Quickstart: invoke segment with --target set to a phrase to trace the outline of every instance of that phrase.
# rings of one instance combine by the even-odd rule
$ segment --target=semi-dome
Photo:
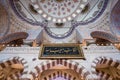
[[[114,7],[111,12],[111,18],[110,16],[111,23],[111,27],[110,25],[111,30],[116,36],[120,37],[120,1],[118,1]]]

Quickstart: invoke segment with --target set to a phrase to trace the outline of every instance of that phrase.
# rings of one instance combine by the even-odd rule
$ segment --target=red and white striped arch
[[[92,66],[92,74],[96,75],[97,77],[95,78],[99,79],[112,80],[112,76],[111,76],[106,73],[101,72],[103,71],[98,71],[100,72],[96,71],[96,69],[95,68],[97,64],[106,64],[106,65],[114,67],[120,70],[120,61],[112,59],[113,58],[105,57],[100,57],[96,58],[93,62],[91,68]]]
[[[82,77],[87,78],[91,74],[89,73],[90,72],[85,69],[86,68],[80,65],[79,65],[79,63],[70,60],[49,60],[49,61],[44,62],[42,64],[40,64],[34,67],[34,69],[29,73],[30,75],[27,74],[23,76],[27,76],[28,75],[29,76],[29,78],[26,77],[26,78],[24,77],[24,78],[22,78],[22,80],[30,80],[32,78],[34,80],[38,76],[39,73],[43,72],[45,70],[49,69],[60,64],[60,65],[62,65],[69,68],[69,69],[71,69],[77,72],[77,73],[79,73]],[[32,77],[30,78],[30,77]]]
[[[74,73],[70,71],[69,73],[69,71],[67,72],[63,70],[64,71],[58,70],[54,70],[56,71],[51,71],[51,72],[39,78],[43,79],[42,80],[46,78],[48,80],[54,79],[58,77],[64,77],[65,79],[74,80],[74,79],[79,80],[77,76],[78,75],[72,74]]]
[[[10,77],[9,75],[9,79],[14,80],[18,80],[20,76],[26,73],[27,73],[26,67],[27,68],[28,67],[27,63],[28,62],[24,60],[26,59],[19,57],[13,57],[7,60],[3,60],[1,63],[0,61],[0,70],[1,70],[8,67],[9,66],[13,64],[20,63],[24,66],[24,69],[22,73],[20,72],[16,72],[18,73],[12,74]],[[3,75],[2,73],[1,75]]]

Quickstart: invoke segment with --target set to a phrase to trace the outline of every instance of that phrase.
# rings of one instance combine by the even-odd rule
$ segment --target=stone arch
[[[52,61],[47,61],[42,63],[44,64],[40,64],[34,67],[34,69],[29,73],[29,77],[30,78],[25,77],[21,79],[24,80],[31,80],[31,78],[34,80],[35,80],[35,79],[38,75],[39,73],[43,72],[43,71],[51,68],[60,64],[64,66],[69,68],[70,69],[74,70],[75,71],[83,76],[83,78],[88,78],[88,77],[90,74],[90,72],[85,69],[86,68],[80,65],[79,64],[79,63],[73,61],[63,60],[54,60]],[[25,74],[27,75],[23,75],[26,76],[28,75],[28,74]]]
[[[17,46],[15,45],[20,46],[23,44],[23,39],[25,39],[29,36],[28,33],[24,32],[16,32],[14,33],[8,34],[2,37],[0,37],[0,51],[2,51],[7,45],[8,44],[13,46]]]
[[[8,67],[9,66],[13,64],[21,63],[24,67],[24,70],[22,72],[18,72],[14,74],[13,73],[10,77],[9,75],[9,79],[14,80],[19,79],[22,74],[27,73],[26,67],[27,69],[28,65],[27,62],[24,58],[18,57],[14,57],[10,58],[1,62],[0,63],[0,70],[4,70],[3,69]],[[5,74],[1,73],[1,76]]]
[[[116,4],[114,6],[111,11],[110,16],[110,23],[111,21],[110,28],[111,32],[118,37],[120,37],[120,32],[119,34],[120,30],[120,17],[119,19],[120,15],[120,0],[117,0]]]
[[[93,31],[93,33],[92,31],[90,35],[92,36],[92,37],[97,39],[97,38],[99,39],[103,39],[111,42],[112,43],[119,42],[119,39],[115,36],[110,33],[109,33],[102,31]]]
[[[67,72],[63,70],[55,70],[51,71],[51,72],[47,74],[42,76],[43,77],[39,77],[42,78],[40,80],[45,78],[45,79],[49,80],[54,79],[58,77],[63,77],[64,79],[75,80],[73,79],[79,80],[79,77],[78,77],[73,74],[75,72],[73,71],[69,71],[71,72],[67,71]],[[48,70],[48,72],[49,72],[49,71]],[[44,74],[45,74],[45,73],[44,72]]]
[[[0,36],[5,36],[9,31],[10,26],[9,25],[10,21],[9,20],[10,16],[8,11],[8,7],[4,7],[6,6],[1,2],[3,1],[0,1]]]
[[[105,57],[102,56],[97,58],[93,61],[91,68],[92,66],[92,74],[98,76],[95,78],[99,79],[112,80],[113,80],[113,77],[110,75],[101,71],[96,71],[96,66],[99,64],[105,64],[99,67],[105,67],[110,66],[115,68],[119,70],[120,70],[120,61],[112,59],[113,58]]]
[[[5,36],[4,37],[0,37],[0,43],[2,44],[6,44],[11,42],[12,41],[20,39],[25,39],[29,36],[28,33],[24,32],[14,32],[16,33],[12,33]]]

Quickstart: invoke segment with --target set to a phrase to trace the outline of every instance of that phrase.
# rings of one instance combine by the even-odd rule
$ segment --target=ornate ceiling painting
[[[32,3],[35,9],[36,10],[37,10],[39,14],[40,14],[45,18],[47,19],[45,20],[53,20],[51,21],[59,23],[69,21],[76,17],[81,11],[84,7],[87,1],[88,0],[31,0]]]
[[[70,27],[72,26],[71,22],[68,22],[64,23],[48,23],[48,25],[49,26],[44,28],[47,34],[53,38],[60,39],[66,38],[67,37],[72,34],[75,28],[76,27]],[[52,25],[52,27],[50,26],[49,25]]]
[[[65,29],[66,30],[66,32],[62,32],[62,29],[58,31],[61,31],[60,34],[58,34],[59,32],[58,33],[55,32],[55,33],[52,31],[54,29],[48,28],[46,27],[45,30],[48,33],[48,35],[50,35],[52,38],[56,38],[56,39],[62,39],[69,36],[69,35],[71,35],[72,32],[73,32],[74,29],[74,27],[72,27],[68,29]],[[62,32],[62,33],[61,32]]]
[[[116,36],[120,37],[120,2],[119,0],[112,10],[110,20],[111,18],[111,27],[110,25],[111,30]]]
[[[14,11],[20,18],[28,23],[39,26],[43,27],[47,34],[51,37],[57,39],[63,39],[71,35],[75,29],[75,27],[82,25],[87,25],[89,23],[93,22],[99,18],[106,8],[109,0],[24,0],[26,1],[20,0],[9,0],[12,7]],[[61,30],[63,29],[67,31],[64,31],[59,34],[58,34],[57,30],[58,32],[61,28]],[[56,33],[55,31],[56,29]]]
[[[3,36],[8,33],[9,29],[9,14],[6,9],[1,3],[0,5],[0,36]]]
[[[89,10],[85,12],[87,13],[82,14],[82,11],[81,13],[76,19],[76,21],[73,26],[85,25],[89,25],[88,24],[93,22],[97,20],[103,13],[107,7],[109,0],[93,0],[89,1],[89,3],[85,6],[88,6],[84,8],[83,10],[86,8],[86,10]]]
[[[9,0],[9,2],[11,6],[11,7],[16,15],[21,19],[26,22],[32,25],[36,25],[44,27],[45,25],[46,24],[42,23],[43,20],[40,15],[35,14],[37,13],[34,14],[32,10],[33,10],[33,7],[31,7],[31,3],[27,0],[23,1],[25,0]],[[31,8],[32,8],[32,9],[31,10]]]

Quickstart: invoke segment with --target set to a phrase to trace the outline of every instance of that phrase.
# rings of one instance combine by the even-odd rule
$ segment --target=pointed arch
[[[104,73],[106,72],[96,70],[96,67],[104,68],[107,67],[113,67],[119,70],[120,70],[120,61],[116,60],[113,59],[108,57],[102,56],[97,58],[93,61],[91,68],[92,66],[92,74],[96,75],[98,79],[102,79],[111,80],[113,79],[113,77],[107,73]],[[100,66],[99,67],[99,65],[100,65]]]
[[[31,76],[34,80],[38,75],[39,73],[43,72],[43,71],[51,68],[55,66],[59,65],[59,64],[69,68],[70,69],[74,70],[75,71],[81,75],[84,77],[82,78],[87,78],[88,75],[90,75],[90,72],[85,69],[86,68],[80,65],[79,64],[79,63],[69,60],[52,60],[54,61],[49,61],[43,62],[43,63],[36,66],[34,68],[29,74],[31,74],[28,76]],[[31,80],[28,78],[23,77],[25,78],[21,80]],[[25,75],[24,74],[24,76],[25,76]]]
[[[27,62],[24,58],[18,57],[13,57],[11,58],[10,58],[1,62],[0,63],[0,70],[2,70],[10,66],[10,65],[19,63],[23,65],[24,67],[23,72],[18,72],[14,74],[13,73],[10,77],[9,75],[9,79],[14,80],[19,79],[19,78],[22,74],[27,73],[26,67],[27,69],[28,65]],[[0,75],[5,75],[3,73]]]

